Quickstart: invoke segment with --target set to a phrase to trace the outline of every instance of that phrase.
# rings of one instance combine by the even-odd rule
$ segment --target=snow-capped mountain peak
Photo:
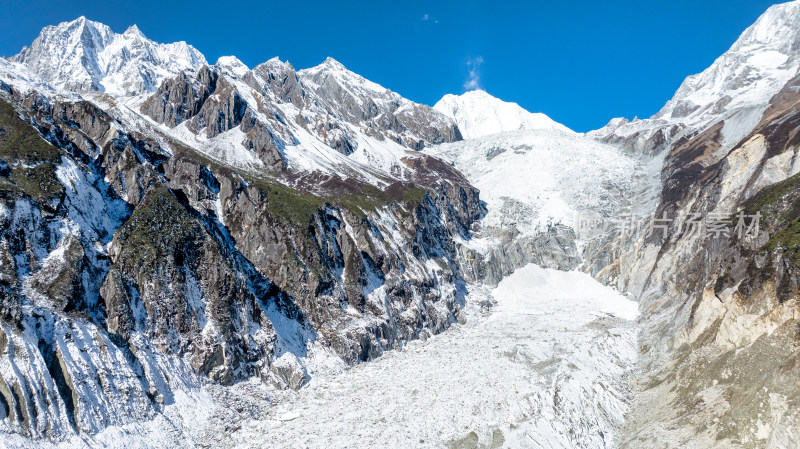
[[[717,122],[725,121],[723,146],[730,146],[749,133],[759,120],[770,100],[800,69],[800,0],[772,6],[751,26],[745,30],[731,47],[703,72],[687,77],[673,96],[658,113],[648,119],[623,122],[615,119],[603,128],[588,134],[609,141],[629,141],[638,150],[648,152],[657,150],[673,139],[683,135],[691,135]]]
[[[745,31],[726,53],[721,56],[707,69],[701,73],[687,77],[670,102],[659,112],[658,117],[679,117],[693,115],[694,111],[701,112],[713,105],[717,109],[766,103],[798,70],[798,56],[800,52],[800,1],[772,6],[750,27]]]
[[[215,65],[221,69],[226,75],[233,76],[238,78],[242,77],[251,69],[235,56],[222,56],[217,61]]]
[[[123,34],[125,35],[129,35],[138,36],[144,37],[143,33],[140,30],[137,25],[134,24],[129,27]]]
[[[350,93],[356,96],[368,95],[373,96],[382,96],[392,92],[388,89],[367,79],[360,75],[347,69],[343,64],[331,57],[327,57],[325,61],[317,66],[301,70],[297,73],[303,80],[312,85],[321,86],[327,82],[334,81],[343,86],[347,85],[349,89],[355,89]]]
[[[339,70],[346,70],[346,68],[343,64],[332,57],[327,57],[326,60],[320,65],[323,66]]]
[[[563,125],[554,121],[542,113],[531,113],[515,103],[502,101],[482,90],[473,90],[460,95],[446,94],[433,108],[455,120],[463,137],[469,139],[507,131],[542,129],[558,130],[572,133],[570,129]]]
[[[98,90],[117,96],[134,95],[154,91],[164,79],[171,77],[182,71],[194,72],[207,63],[205,57],[193,47],[184,42],[161,44],[148,40],[134,24],[122,34],[115,33],[106,25],[81,17],[73,21],[45,27],[31,45],[10,59],[25,66],[57,88],[74,91]]]

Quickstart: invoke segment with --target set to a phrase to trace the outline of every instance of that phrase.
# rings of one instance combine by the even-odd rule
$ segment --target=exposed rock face
[[[401,148],[419,150],[428,145],[460,140],[461,136],[455,124],[443,115],[426,106],[413,103],[347,70],[339,63],[329,59],[321,66],[298,73],[290,64],[273,59],[250,70],[241,65],[236,72],[224,66],[204,66],[193,80],[183,73],[164,82],[161,87],[141,104],[140,111],[154,120],[174,128],[184,122],[191,133],[210,139],[229,134],[249,151],[257,155],[263,166],[279,173],[294,165],[286,153],[286,146],[296,146],[307,139],[307,135],[345,156],[352,155],[371,138],[381,142],[391,141]],[[228,133],[237,130],[245,135]]]
[[[577,268],[581,262],[575,243],[576,238],[575,231],[567,226],[557,225],[533,236],[520,235],[516,232],[499,229],[484,230],[481,235],[488,235],[497,241],[484,255],[466,247],[462,247],[463,259],[470,262],[469,269],[470,279],[485,282],[490,285],[496,285],[505,277],[512,273],[517,269],[533,263],[543,267],[554,268],[567,271]]]
[[[270,344],[275,338],[261,309],[260,298],[248,288],[248,279],[240,274],[235,260],[226,260],[225,254],[230,252],[230,248],[223,248],[176,198],[174,193],[164,188],[157,188],[150,191],[128,221],[118,231],[109,255],[114,262],[100,289],[106,311],[106,329],[112,334],[128,341],[133,333],[140,333],[159,349],[168,354],[190,354],[189,362],[196,371],[224,384],[249,373],[247,363],[256,360],[270,350]]]
[[[288,102],[299,108],[303,107],[305,103],[306,94],[301,84],[298,76],[293,66],[287,62],[281,62],[278,58],[274,58],[266,62],[255,67],[250,74],[245,75],[244,79],[253,89],[262,89],[265,85],[267,91],[272,93],[278,101]]]
[[[197,75],[195,82],[191,81],[183,71],[175,78],[166,80],[153,95],[142,104],[141,111],[158,122],[174,127],[199,113],[201,107],[207,99],[216,89],[217,74],[204,66]]]
[[[425,105],[415,104],[384,88],[348,70],[338,61],[328,58],[324,63],[316,67],[299,71],[299,77],[308,92],[314,95],[313,101],[324,109],[328,115],[361,125],[367,134],[380,140],[387,138],[407,147],[419,150],[428,145],[461,140],[461,135],[454,123],[442,114]]]
[[[623,447],[639,447],[665,443],[662,436],[669,430],[669,447],[796,447],[800,442],[796,379],[800,376],[796,363],[800,350],[796,229],[798,189],[796,158],[798,144],[795,137],[800,118],[796,90],[800,82],[796,77],[771,99],[760,120],[746,136],[731,144],[725,135],[726,121],[715,123],[690,138],[682,138],[671,144],[662,169],[663,184],[656,215],[673,217],[666,240],[652,236],[633,242],[621,260],[619,287],[641,293],[642,310],[646,312],[641,344],[643,376],[630,418]],[[728,231],[718,235],[708,230],[715,217],[726,217]],[[695,216],[704,219],[705,227],[694,233],[686,232]],[[758,232],[750,227],[756,214],[761,214]]]

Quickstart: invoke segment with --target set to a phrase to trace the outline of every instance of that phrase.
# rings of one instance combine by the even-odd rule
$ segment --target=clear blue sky
[[[376,1],[337,2],[295,1],[174,1],[168,0],[127,2],[111,0],[67,1],[0,1],[0,55],[11,56],[34,39],[42,27],[83,16],[105,23],[119,33],[134,23],[152,40],[163,42],[184,40],[198,48],[213,63],[219,56],[234,54],[251,67],[276,55],[299,68],[314,66],[330,55],[354,71],[413,100],[432,105],[445,93],[463,93],[473,62],[480,59],[473,81],[491,94],[508,101],[515,101],[532,112],[542,112],[580,132],[601,127],[612,117],[645,117],[654,114],[672,95],[685,76],[701,71],[713,62],[772,2],[759,0],[559,1],[543,2],[465,1],[442,2],[400,1],[380,3]]]

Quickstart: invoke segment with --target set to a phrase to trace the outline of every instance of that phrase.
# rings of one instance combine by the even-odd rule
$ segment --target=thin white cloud
[[[439,22],[440,21],[436,18],[432,17],[428,14],[427,13],[422,16],[421,21],[426,22],[433,22],[434,24],[438,24]]]
[[[481,88],[480,77],[480,72],[479,70],[484,61],[481,55],[477,57],[467,61],[467,65],[469,68],[469,72],[466,80],[463,86],[463,88],[467,91],[479,89]]]

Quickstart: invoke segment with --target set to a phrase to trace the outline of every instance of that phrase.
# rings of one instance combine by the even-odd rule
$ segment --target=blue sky
[[[145,0],[129,2],[111,0],[71,1],[0,1],[0,55],[11,56],[33,40],[43,26],[82,16],[105,23],[119,33],[134,23],[152,40],[163,42],[184,40],[198,48],[212,63],[220,56],[234,54],[251,67],[276,55],[299,68],[314,66],[330,55],[354,71],[413,100],[432,105],[446,93],[462,93],[466,87],[479,87],[502,99],[516,102],[532,112],[543,112],[579,132],[602,127],[612,116],[645,117],[654,114],[671,96],[686,76],[701,71],[713,62],[773,2],[757,0],[587,1],[529,2],[479,1],[437,2],[411,1],[380,2],[254,1],[233,2]]]

